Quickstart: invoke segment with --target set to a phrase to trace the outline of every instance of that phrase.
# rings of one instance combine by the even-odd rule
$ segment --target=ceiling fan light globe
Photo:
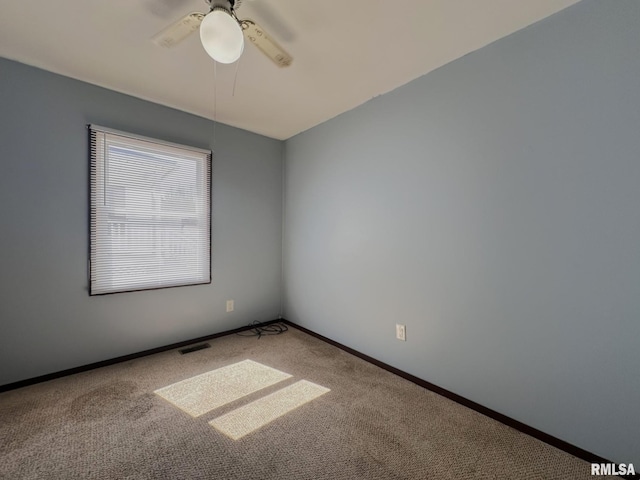
[[[238,23],[225,9],[219,8],[214,10],[205,16],[200,26],[200,36],[202,44],[206,52],[217,62],[227,64],[237,61],[243,52],[244,44],[244,38],[241,26]]]

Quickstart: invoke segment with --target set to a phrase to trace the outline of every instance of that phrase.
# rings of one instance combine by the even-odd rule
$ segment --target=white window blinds
[[[210,215],[211,195],[211,152],[137,136],[92,125],[90,129],[90,203],[90,295],[198,284],[211,283],[211,219]]]

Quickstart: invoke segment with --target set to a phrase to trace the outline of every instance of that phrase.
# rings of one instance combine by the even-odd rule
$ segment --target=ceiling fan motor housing
[[[240,5],[240,0],[205,0],[205,3],[207,3],[212,11],[216,9],[223,9],[229,12],[233,12],[236,7]]]

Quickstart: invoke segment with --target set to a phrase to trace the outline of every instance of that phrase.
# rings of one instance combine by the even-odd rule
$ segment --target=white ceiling
[[[172,50],[158,47],[150,40],[153,35],[182,16],[193,11],[208,12],[204,0],[58,0],[51,2],[20,0],[0,0],[0,56],[38,67],[205,117],[261,134],[278,139],[288,138],[429,72],[451,61],[578,2],[574,0],[245,0],[237,11],[239,17],[252,19],[265,28],[295,58],[291,67],[280,69],[248,43],[238,64],[216,66],[200,45],[197,32]]]

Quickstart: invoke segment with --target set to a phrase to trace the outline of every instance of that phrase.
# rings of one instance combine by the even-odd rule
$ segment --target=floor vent
[[[210,348],[210,344],[206,343],[202,344],[189,347],[182,349],[179,350],[180,353],[184,355],[185,354],[208,348]]]

